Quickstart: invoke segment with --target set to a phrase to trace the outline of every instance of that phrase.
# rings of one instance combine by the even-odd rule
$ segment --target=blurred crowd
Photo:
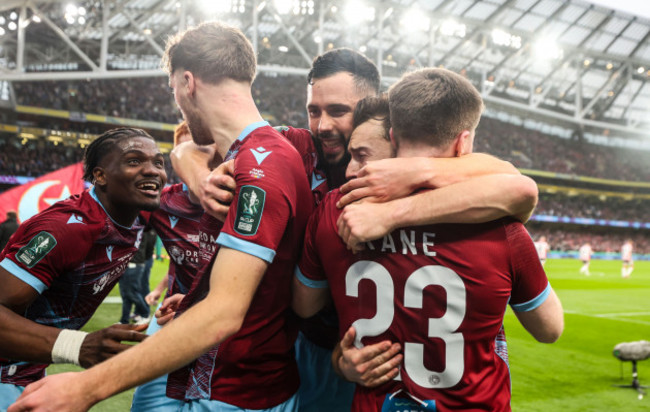
[[[511,162],[517,167],[563,173],[572,175],[631,181],[650,181],[650,165],[647,161],[649,152],[602,146],[574,140],[563,139],[483,116],[476,132],[475,151],[489,153]]]
[[[607,197],[603,199],[596,196],[571,196],[563,194],[554,194],[542,193],[539,198],[539,202],[534,214],[558,216],[589,218],[598,219],[631,221],[650,222],[650,209],[648,206],[648,200],[640,199],[628,200],[618,197]]]

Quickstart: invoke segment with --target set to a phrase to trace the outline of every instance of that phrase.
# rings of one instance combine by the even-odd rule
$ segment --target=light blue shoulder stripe
[[[511,304],[511,308],[515,311],[520,312],[525,312],[530,311],[538,307],[546,300],[550,293],[551,289],[550,282],[545,289],[538,296],[531,300],[523,303],[515,304]]]
[[[295,277],[304,285],[311,288],[316,288],[320,289],[329,287],[328,280],[313,280],[306,277],[300,270],[298,266],[296,266],[294,272]]]
[[[258,128],[262,127],[269,126],[269,123],[266,121],[258,121],[246,126],[237,139],[241,141],[245,139],[251,132]]]
[[[257,257],[270,263],[272,263],[276,254],[274,250],[259,245],[233,236],[222,232],[217,239],[217,243],[223,246],[243,252]]]
[[[39,279],[24,269],[8,258],[4,258],[0,263],[0,266],[19,279],[26,283],[33,288],[40,294],[49,288]]]

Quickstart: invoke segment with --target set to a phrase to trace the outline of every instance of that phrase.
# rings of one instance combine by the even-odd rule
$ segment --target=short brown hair
[[[167,42],[162,64],[170,76],[179,68],[190,71],[197,77],[210,84],[216,84],[225,79],[252,83],[255,77],[256,69],[256,57],[250,42],[239,29],[217,22],[206,22],[170,37]]]
[[[389,98],[390,118],[393,129],[393,134],[397,142],[402,141],[416,142],[442,148],[451,143],[458,134],[465,130],[473,131],[478,125],[483,108],[483,102],[479,92],[468,79],[458,74],[445,69],[437,68],[425,68],[406,74],[388,90]]]
[[[183,136],[188,134],[192,135],[191,134],[187,121],[183,120],[182,122],[175,127],[174,131],[173,142],[174,146],[177,146],[182,135]]]
[[[381,121],[384,133],[383,137],[390,142],[390,134],[389,134],[391,126],[390,120],[389,105],[387,95],[384,93],[378,96],[368,96],[360,100],[355,108],[353,116],[353,128],[355,129],[367,121],[372,119]]]

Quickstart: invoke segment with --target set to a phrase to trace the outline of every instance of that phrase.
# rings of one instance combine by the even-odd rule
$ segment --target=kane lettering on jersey
[[[290,304],[291,274],[301,248],[306,223],[312,208],[310,189],[300,157],[296,149],[266,122],[259,122],[246,127],[229,152],[235,159],[235,178],[237,186],[229,213],[217,241],[218,246],[235,249],[267,261],[269,265],[255,295],[239,332],[195,361],[190,368],[185,399],[214,399],[243,408],[256,409],[270,408],[287,400],[297,391],[299,380],[293,353],[293,346],[297,331],[286,319]],[[175,396],[170,391],[174,374],[169,374],[168,395]],[[249,387],[255,387],[257,391],[248,391]]]
[[[79,329],[87,322],[121,276],[138,247],[142,235],[143,225],[138,219],[131,227],[124,227],[114,222],[106,213],[96,196],[93,189],[56,203],[46,210],[22,223],[0,256],[0,266],[36,290],[40,295],[29,307],[24,316],[37,323],[58,328]],[[47,365],[0,360],[0,381],[23,386],[43,377]]]
[[[336,222],[340,212],[335,205],[341,194],[335,191],[328,194],[311,218],[307,229],[303,254],[296,275],[308,287],[329,287],[339,316],[341,334],[353,324],[357,331],[356,345],[360,347],[387,339],[402,344],[404,355],[399,378],[375,390],[357,387],[353,407],[358,411],[381,410],[385,402],[411,402],[413,396],[442,411],[465,409],[504,411],[510,410],[510,380],[502,324],[507,303],[516,311],[533,310],[548,297],[550,287],[529,235],[520,223],[504,219],[477,225],[434,225],[399,229],[381,239],[367,244],[366,251],[352,255],[338,236]]]
[[[195,276],[201,266],[199,251],[200,238],[199,233],[199,224],[204,212],[201,206],[190,202],[187,187],[181,183],[164,188],[161,197],[160,208],[150,214],[149,224],[155,229],[170,257],[169,285],[167,292],[167,297],[177,293],[186,294],[193,282]]]

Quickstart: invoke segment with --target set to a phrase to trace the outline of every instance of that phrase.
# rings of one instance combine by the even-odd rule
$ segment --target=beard
[[[209,127],[205,123],[202,118],[199,114],[193,111],[187,111],[189,112],[184,112],[184,116],[189,128],[193,141],[198,145],[209,145],[215,143],[210,132]]]

